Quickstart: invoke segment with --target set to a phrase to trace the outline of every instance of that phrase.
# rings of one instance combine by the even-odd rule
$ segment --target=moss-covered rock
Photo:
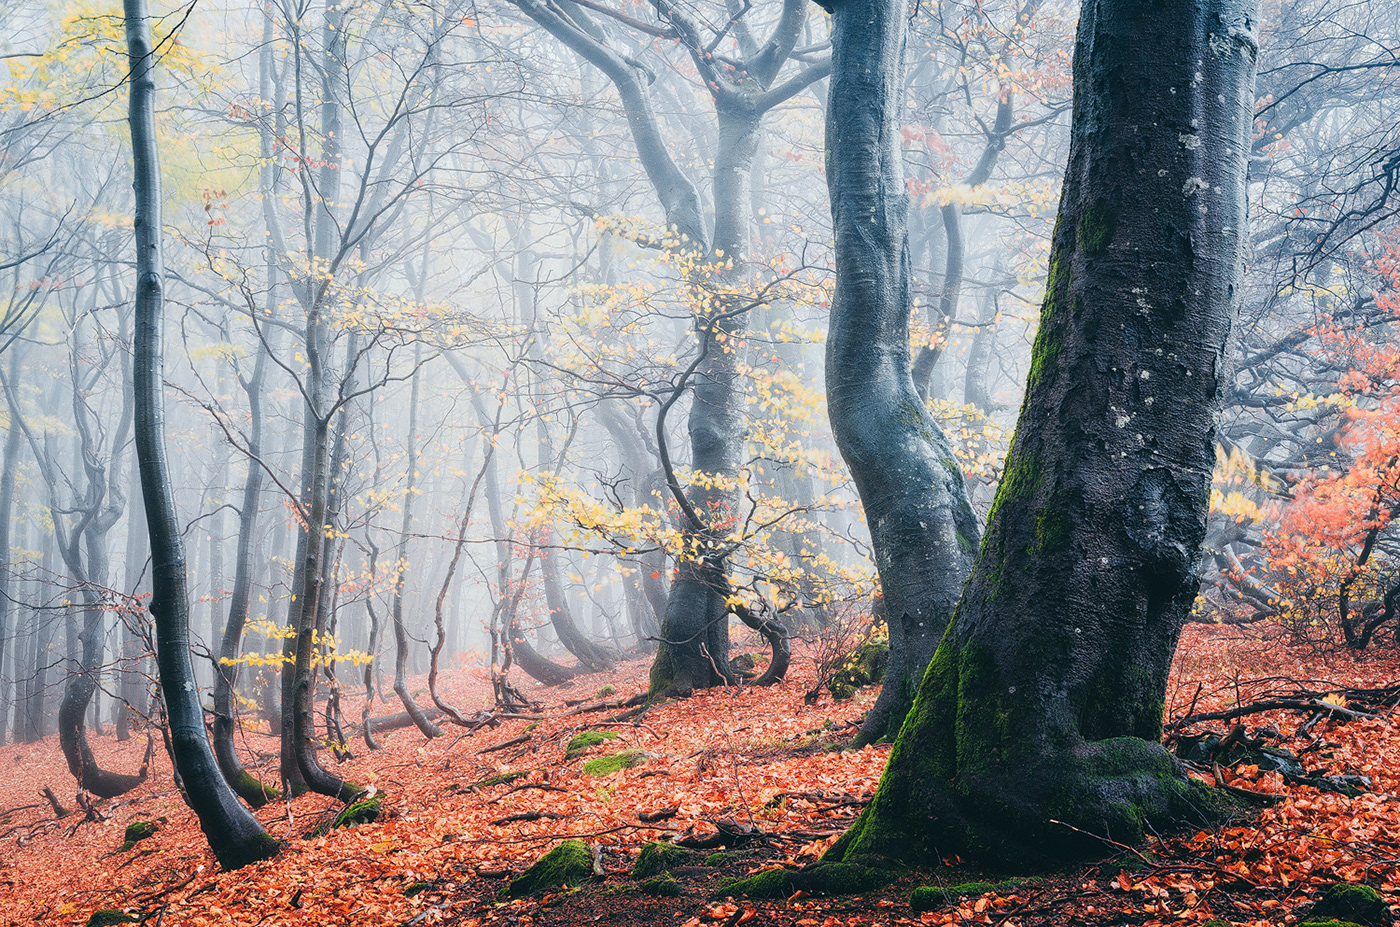
[[[619,736],[615,731],[585,731],[576,735],[568,742],[565,752],[565,760],[572,760],[593,746],[615,739]]]
[[[125,829],[124,836],[124,841],[120,848],[121,853],[130,850],[138,843],[153,836],[160,829],[156,821],[136,821],[128,824]]]
[[[1040,882],[1038,878],[1017,878],[994,882],[985,882],[981,881],[944,886],[924,886],[917,888],[911,893],[910,904],[915,913],[919,913],[955,903],[960,899],[967,896],[978,896],[990,893],[998,895],[1006,895],[1020,888]]]
[[[682,886],[677,880],[667,873],[646,879],[637,884],[637,889],[640,893],[656,897],[679,897],[682,893]]]
[[[717,894],[761,898],[786,898],[799,890],[812,894],[842,895],[859,894],[883,887],[895,879],[894,872],[881,868],[851,863],[821,863],[801,870],[771,869],[745,879],[723,881]]]
[[[634,767],[644,762],[646,753],[639,749],[632,749],[606,755],[588,761],[581,767],[584,774],[597,777],[609,776],[623,769]]]
[[[432,883],[425,881],[417,881],[405,887],[404,894],[407,897],[412,897],[427,891],[432,888]]]
[[[599,689],[595,695],[595,698],[600,699],[616,694],[616,688],[611,685],[605,685]]]
[[[1308,922],[1338,921],[1355,923],[1368,927],[1390,927],[1393,921],[1384,898],[1375,890],[1368,886],[1359,884],[1337,883],[1328,888],[1306,916]]]
[[[592,852],[587,844],[579,840],[566,840],[547,853],[521,875],[511,881],[505,892],[510,898],[518,898],[555,888],[579,886],[595,876]]]
[[[636,879],[643,879],[661,874],[682,866],[694,865],[698,855],[695,851],[660,842],[650,842],[644,845],[632,870],[632,876]]]
[[[109,927],[113,925],[133,923],[139,923],[140,917],[117,909],[99,909],[93,912],[86,923],[86,927]]]
[[[889,645],[887,640],[865,642],[845,656],[825,685],[836,700],[850,699],[858,689],[883,682],[889,658]]]
[[[1330,919],[1328,920],[1306,920],[1297,927],[1366,927],[1351,921],[1346,921]]]

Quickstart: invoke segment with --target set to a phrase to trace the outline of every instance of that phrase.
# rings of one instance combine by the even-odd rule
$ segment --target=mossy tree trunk
[[[902,3],[844,1],[834,6],[833,25],[844,45],[834,49],[832,89],[828,104],[827,167],[836,242],[836,286],[826,352],[828,409],[836,442],[855,480],[870,530],[888,618],[891,658],[885,683],[858,736],[858,744],[895,736],[912,702],[915,691],[951,617],[977,545],[979,530],[952,447],[921,401],[911,374],[909,327],[911,304],[907,222],[908,202],[898,144],[903,48]]]
[[[1167,675],[1180,630],[1195,595],[1227,345],[1241,277],[1256,46],[1252,0],[1091,0],[1083,6],[1075,55],[1075,100],[1071,148],[1038,335],[1024,405],[980,554],[951,626],[928,670],[872,805],[829,855],[831,860],[876,854],[926,862],[957,851],[1010,862],[1099,848],[1096,842],[1056,822],[1119,841],[1140,839],[1148,823],[1195,818],[1215,804],[1204,788],[1193,788],[1160,742]],[[901,0],[890,0],[872,24],[866,4],[836,8],[831,125],[850,125],[866,59],[875,57],[874,31],[886,35],[880,60],[891,61],[904,18]],[[841,133],[833,132],[833,162],[844,164]],[[899,94],[885,96],[892,122]]]

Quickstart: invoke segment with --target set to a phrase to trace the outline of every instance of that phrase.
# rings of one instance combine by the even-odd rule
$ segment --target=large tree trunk
[[[146,0],[123,0],[130,67],[130,124],[133,146],[137,283],[135,302],[134,362],[135,442],[152,548],[152,603],[161,687],[168,713],[173,762],[185,787],[183,792],[221,865],[230,869],[275,855],[279,846],[239,802],[222,778],[207,740],[189,650],[189,609],[185,560],[165,453],[163,402],[163,272],[159,174],[154,119],[154,56]]]
[[[1167,673],[1196,589],[1228,338],[1240,281],[1256,49],[1252,0],[1091,0],[1083,6],[1075,55],[1075,110],[1069,161],[1026,398],[982,549],[956,616],[927,673],[872,805],[829,855],[833,859],[873,853],[924,862],[956,851],[1011,862],[1102,850],[1090,833],[1128,843],[1141,838],[1148,825],[1202,819],[1218,801],[1188,780],[1160,742]],[[837,6],[834,43],[843,60],[832,88],[832,164],[847,164],[848,144],[837,127],[864,119],[876,97],[857,98],[869,58],[891,63],[904,14],[901,0],[891,0],[871,24],[868,4]],[[890,93],[886,127],[900,101]]]
[[[845,2],[837,5],[832,29],[841,30],[842,46],[836,49],[828,119],[828,178],[836,237],[836,285],[826,355],[828,407],[836,442],[855,480],[870,530],[888,618],[891,656],[882,691],[866,718],[856,742],[864,744],[896,735],[926,668],[951,617],[978,543],[978,527],[952,447],[921,401],[912,376],[909,350],[910,272],[906,225],[908,204],[898,146],[901,61],[904,47],[901,2]]]
[[[651,698],[667,697],[736,681],[728,662],[729,638],[728,573],[722,549],[737,517],[734,495],[743,441],[742,387],[739,382],[737,341],[744,327],[743,294],[727,295],[722,290],[742,282],[749,250],[750,198],[749,178],[759,137],[761,113],[718,109],[720,139],[714,168],[715,234],[710,261],[732,265],[715,273],[720,293],[710,296],[697,310],[695,324],[703,355],[694,377],[688,424],[692,469],[714,479],[690,486],[685,494],[700,523],[686,514],[682,521],[687,545],[696,554],[679,559],[662,621],[659,646],[650,674]],[[697,287],[703,294],[706,280],[700,279]],[[664,442],[667,436],[658,432],[657,441]]]

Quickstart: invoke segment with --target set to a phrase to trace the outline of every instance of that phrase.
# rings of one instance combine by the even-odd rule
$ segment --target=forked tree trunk
[[[137,277],[134,358],[135,444],[152,546],[152,614],[155,626],[160,681],[168,715],[172,757],[189,802],[221,866],[230,870],[274,855],[279,847],[235,796],[220,773],[206,736],[189,649],[189,608],[185,559],[165,455],[163,401],[163,272],[159,174],[154,117],[153,49],[146,0],[123,0],[130,67],[130,121],[135,172],[135,221]]]
[[[1192,784],[1160,742],[1167,671],[1196,589],[1229,333],[1241,281],[1246,169],[1251,137],[1256,39],[1253,0],[1089,0],[1083,7],[1075,53],[1075,104],[1070,155],[1025,401],[982,549],[955,618],[929,668],[872,805],[828,855],[832,860],[874,854],[927,862],[954,852],[1011,862],[1103,850],[1098,842],[1056,822],[1120,842],[1139,840],[1149,825],[1201,820],[1220,805],[1208,789]],[[898,72],[903,0],[866,4],[847,0],[836,7],[834,41],[838,62],[830,101],[832,200],[861,182],[850,144],[893,128],[900,99],[897,81],[878,93],[868,86],[869,61],[882,62],[886,80]],[[868,183],[866,221],[878,216],[876,194],[901,188],[896,155],[888,145],[880,184]],[[838,208],[838,273],[850,280],[848,221]],[[841,126],[866,127],[847,139]]]

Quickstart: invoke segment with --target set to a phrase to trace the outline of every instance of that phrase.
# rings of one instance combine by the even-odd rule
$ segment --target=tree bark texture
[[[1009,862],[1100,850],[1099,843],[1060,824],[1125,843],[1138,840],[1150,824],[1203,819],[1222,807],[1208,789],[1191,784],[1160,742],[1167,671],[1195,593],[1229,336],[1241,277],[1256,52],[1255,5],[1249,0],[1090,0],[1083,6],[1075,52],[1075,99],[1071,147],[1038,334],[1018,427],[978,559],[958,611],[924,679],[873,803],[829,855],[833,859],[876,854],[928,861],[955,851]],[[836,10],[837,56],[855,53],[872,29],[865,5],[852,3]],[[846,66],[833,90],[832,125],[851,99],[849,79],[863,70]],[[885,21],[893,32],[903,17],[895,0]]]
[[[134,361],[135,443],[152,549],[152,614],[156,631],[158,667],[168,718],[173,760],[188,801],[222,867],[233,869],[274,855],[279,847],[235,796],[222,777],[206,736],[189,649],[189,606],[184,551],[177,519],[165,451],[163,387],[163,279],[161,197],[154,115],[154,55],[146,0],[123,0],[130,67],[129,121],[133,146],[137,283],[135,302]]]
[[[827,169],[836,239],[836,283],[826,353],[828,409],[835,439],[856,483],[869,526],[888,617],[891,656],[884,684],[856,739],[860,745],[895,736],[949,620],[978,545],[979,530],[951,444],[924,407],[911,374],[909,327],[911,307],[907,222],[908,200],[900,155],[898,114],[902,100],[903,4],[850,0],[835,7],[833,22],[843,45],[835,46],[827,128]]]

